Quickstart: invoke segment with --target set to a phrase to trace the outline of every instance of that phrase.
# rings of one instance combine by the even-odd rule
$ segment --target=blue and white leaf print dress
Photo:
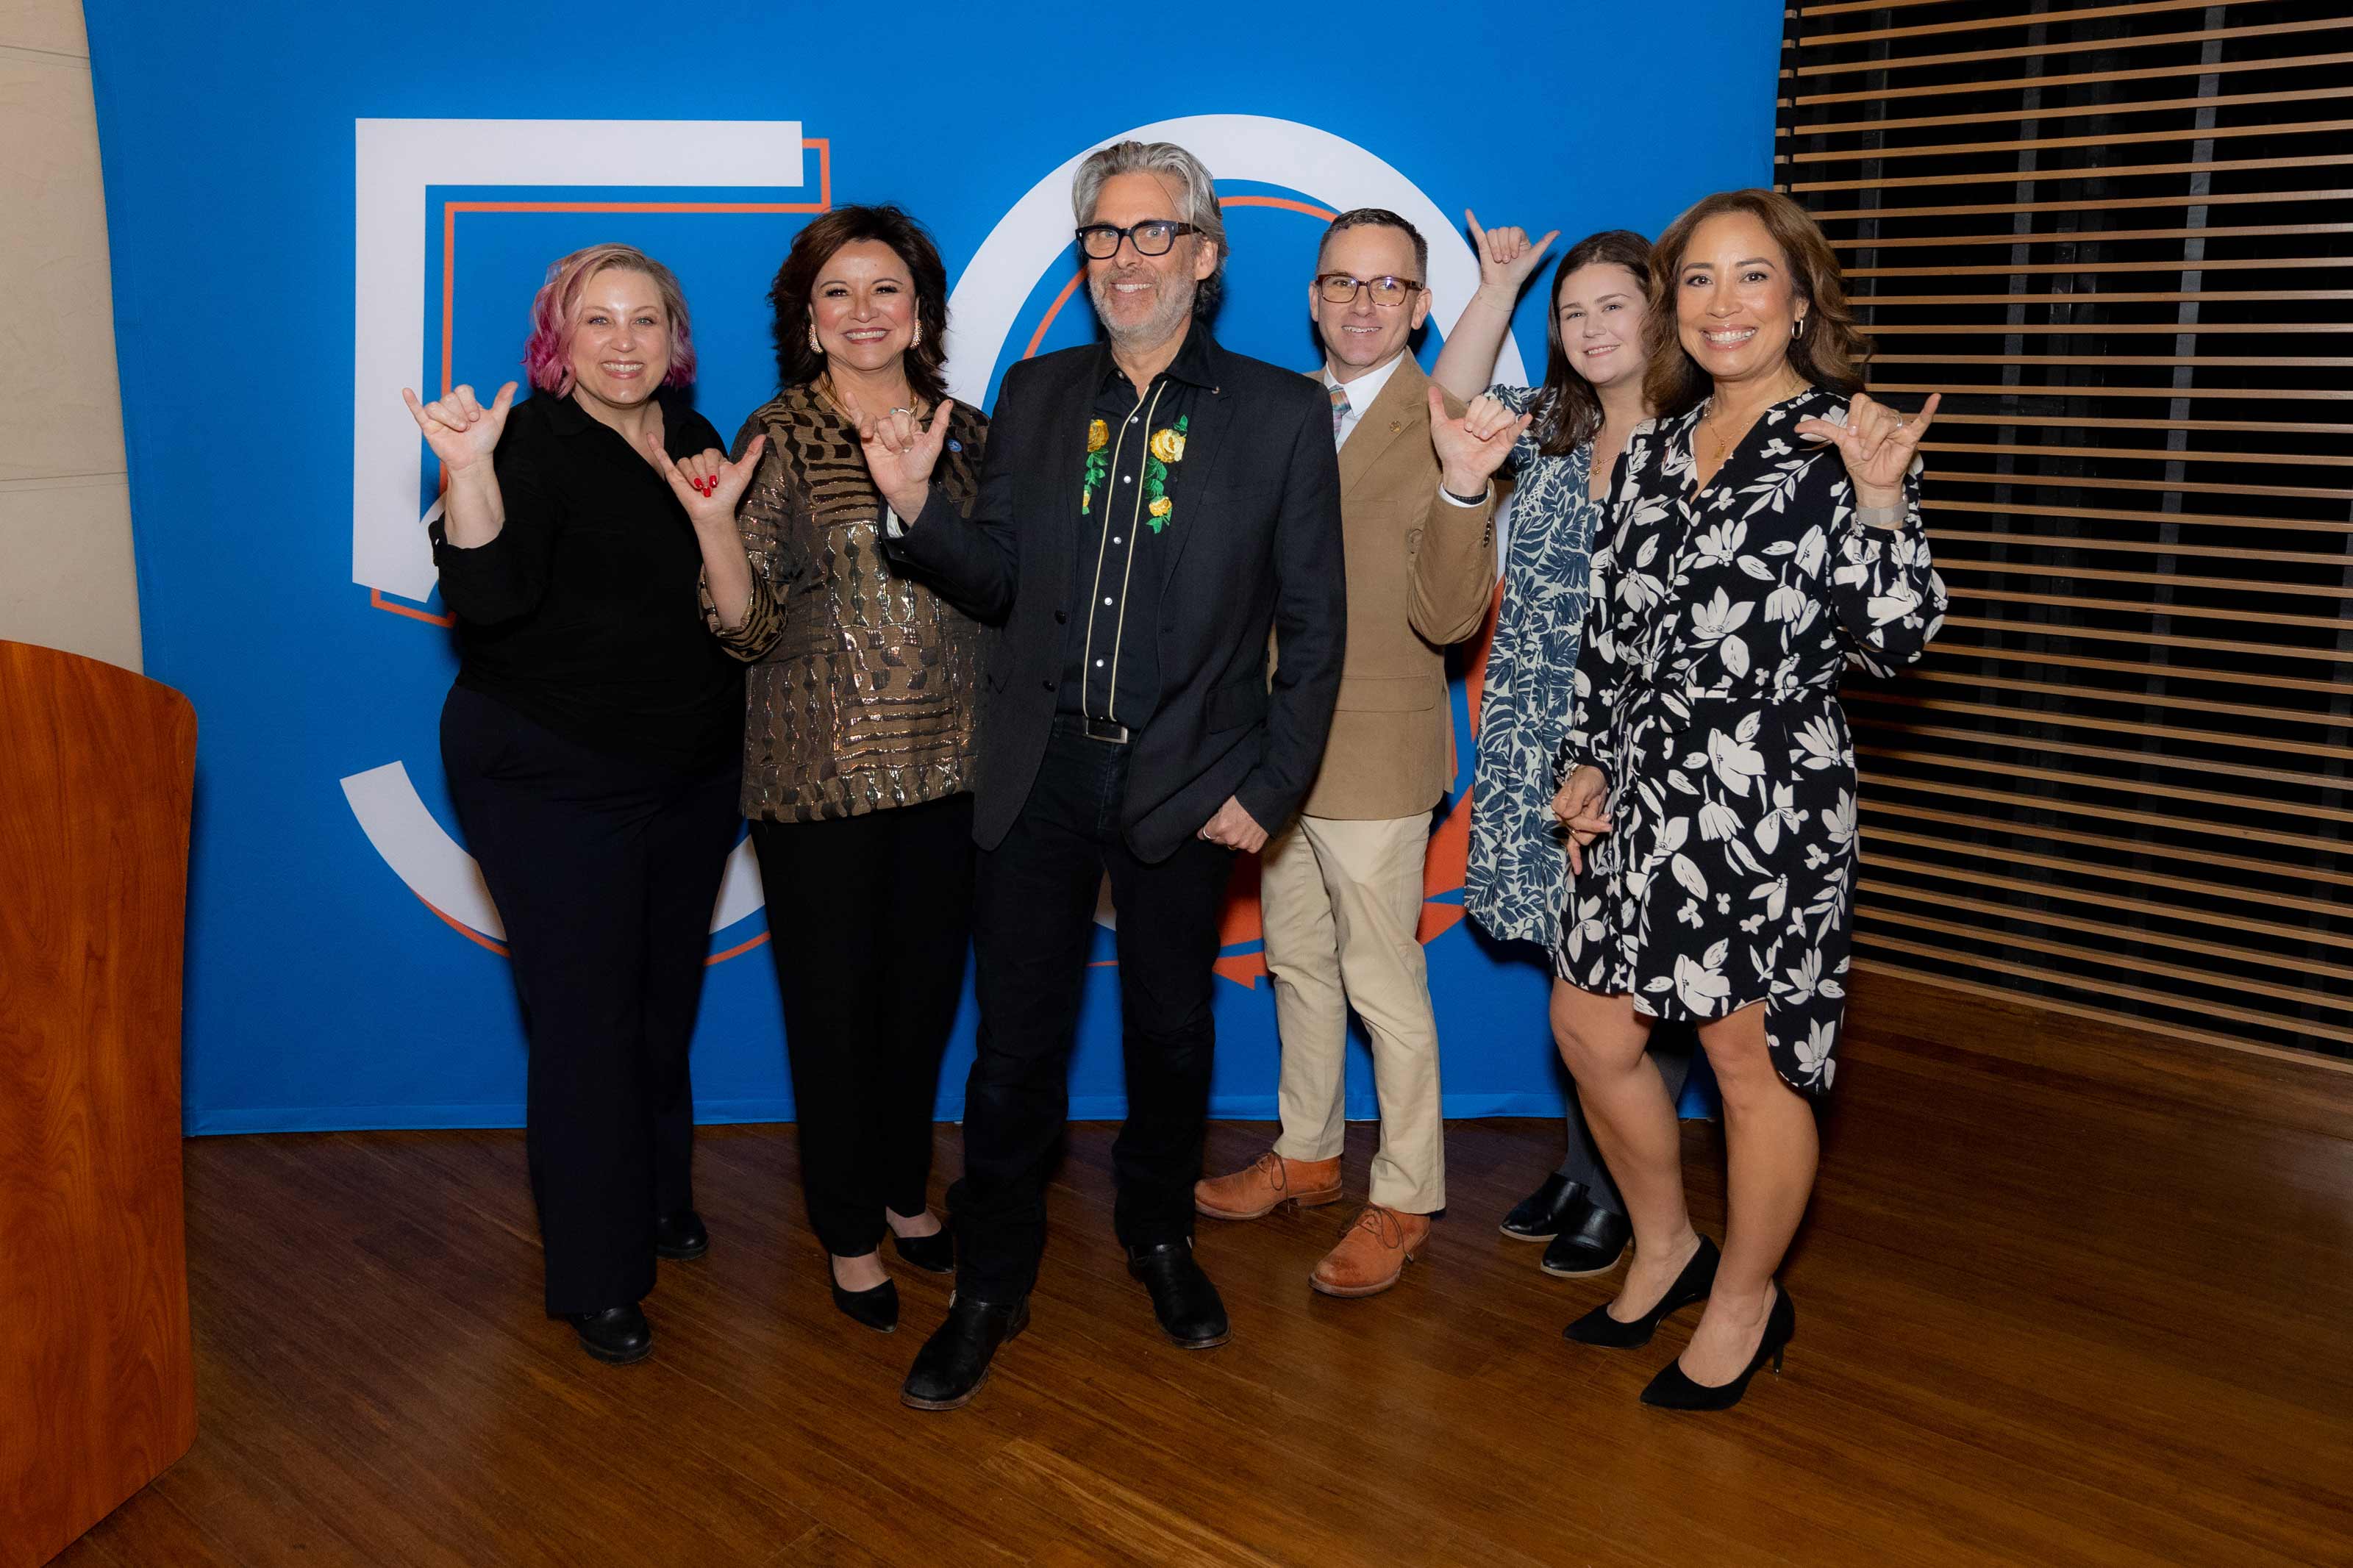
[[[1918,658],[1942,624],[1947,592],[1933,568],[1919,507],[1918,465],[1905,481],[1904,519],[1894,530],[1860,522],[1840,454],[1792,433],[1803,418],[1844,418],[1839,396],[1812,388],[1766,411],[1704,491],[1695,489],[1691,438],[1708,405],[1637,428],[1592,559],[1592,589],[1563,765],[1596,765],[1608,777],[1612,830],[1594,840],[1563,921],[1558,973],[1586,991],[1633,994],[1637,1010],[1659,1017],[1707,1021],[1763,1000],[1773,1065],[1793,1089],[1818,1097],[1831,1089],[1844,1000],[1857,847],[1855,758],[1836,686],[1849,658],[1881,676]]]

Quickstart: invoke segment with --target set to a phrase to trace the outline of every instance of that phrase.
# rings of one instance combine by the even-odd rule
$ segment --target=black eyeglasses
[[[1123,238],[1128,241],[1141,257],[1156,257],[1168,252],[1177,236],[1201,232],[1192,224],[1169,220],[1149,220],[1124,227],[1104,224],[1089,225],[1075,229],[1076,238],[1084,255],[1092,259],[1110,259],[1117,254]]]
[[[1327,302],[1344,305],[1352,304],[1362,290],[1369,289],[1376,305],[1387,308],[1398,308],[1423,287],[1419,280],[1387,275],[1368,279],[1360,279],[1342,271],[1319,275],[1317,282],[1321,298]]]

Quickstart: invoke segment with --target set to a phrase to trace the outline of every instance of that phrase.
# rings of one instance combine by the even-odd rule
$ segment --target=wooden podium
[[[181,991],[195,721],[189,700],[170,688],[100,661],[23,644],[0,642],[0,1568],[43,1564],[189,1450],[196,1427],[184,1228],[181,1142]]]

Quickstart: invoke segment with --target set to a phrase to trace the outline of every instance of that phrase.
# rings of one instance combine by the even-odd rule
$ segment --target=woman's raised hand
[[[1575,768],[1554,797],[1551,809],[1567,828],[1567,853],[1573,874],[1583,873],[1583,848],[1599,835],[1610,831],[1611,823],[1607,812],[1609,793],[1606,776],[1599,768],[1588,764]]]
[[[649,420],[647,457],[669,484],[691,521],[700,526],[723,522],[732,530],[737,502],[751,480],[765,444],[765,434],[754,437],[740,459],[731,462],[715,447],[672,461],[662,446],[662,429],[658,420]]]
[[[1507,302],[1517,299],[1518,292],[1558,236],[1556,228],[1532,243],[1525,230],[1514,226],[1483,229],[1470,208],[1464,211],[1469,231],[1479,258],[1482,290]]]
[[[501,437],[518,386],[513,381],[501,385],[490,407],[482,406],[470,385],[459,384],[443,398],[422,404],[413,389],[403,387],[402,396],[427,441],[448,474],[453,477],[491,456]]]
[[[1802,420],[1794,428],[1798,435],[1820,439],[1838,447],[1853,488],[1858,506],[1886,506],[1901,503],[1903,479],[1912,465],[1922,438],[1942,397],[1932,394],[1917,416],[1905,416],[1858,392],[1850,403],[1843,426],[1820,417]]]
[[[954,400],[943,400],[934,410],[927,426],[908,410],[895,410],[860,419],[858,434],[876,488],[901,518],[911,522],[920,510],[934,468],[949,432]]]

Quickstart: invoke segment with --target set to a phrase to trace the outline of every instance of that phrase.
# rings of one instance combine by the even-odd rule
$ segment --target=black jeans
[[[769,901],[770,944],[783,999],[805,1201],[815,1234],[829,1253],[846,1258],[872,1253],[885,1233],[884,1207],[913,1216],[926,1207],[939,1068],[961,996],[970,931],[975,858],[971,795],[960,793],[940,800],[813,823],[754,822],[752,831]]]
[[[976,1058],[967,1083],[965,1173],[949,1195],[959,1235],[958,1291],[999,1304],[1023,1297],[1034,1283],[1045,1237],[1045,1181],[1067,1122],[1069,1061],[1101,882],[1108,873],[1116,913],[1128,1117],[1114,1144],[1115,1232],[1130,1248],[1190,1237],[1214,1047],[1211,994],[1220,913],[1234,852],[1196,838],[1157,865],[1142,863],[1124,843],[1119,822],[1130,757],[1126,746],[1086,738],[1074,721],[1058,719],[1030,796],[1001,845],[980,855],[974,934],[980,1019]]]
[[[546,730],[491,699],[459,687],[444,703],[441,741],[448,784],[461,825],[504,925],[528,1042],[527,1159],[544,1246],[546,1308],[552,1314],[594,1310],[638,1301],[654,1285],[654,1218],[691,1207],[692,1103],[688,1057],[703,978],[711,915],[737,824],[738,766],[695,775],[595,751]]]

